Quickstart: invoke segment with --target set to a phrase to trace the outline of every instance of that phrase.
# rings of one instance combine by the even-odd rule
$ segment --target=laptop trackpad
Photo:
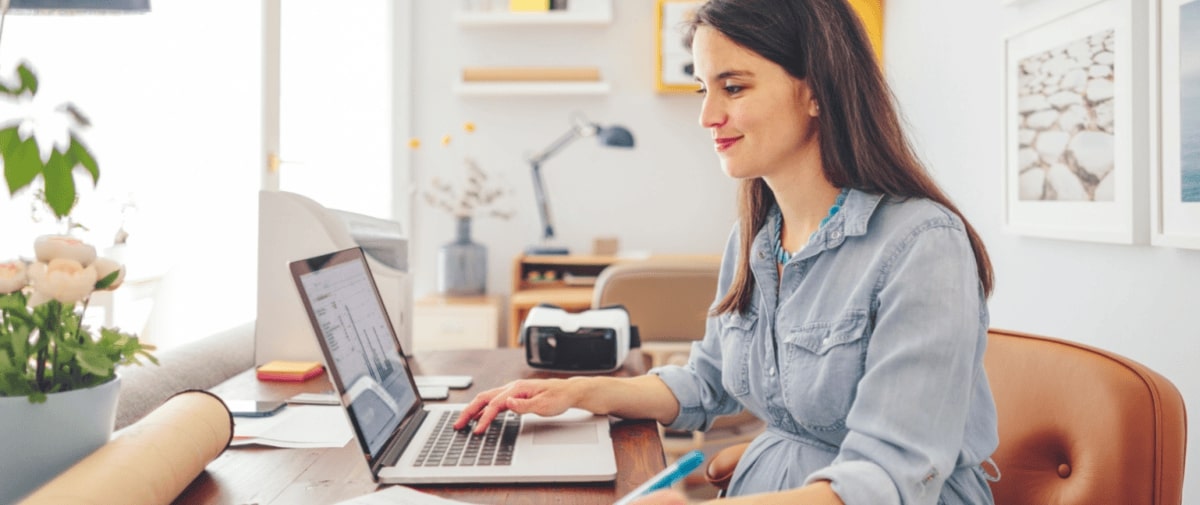
[[[565,423],[546,423],[533,426],[534,432],[533,445],[540,445],[594,444],[598,440],[596,428],[591,424]]]

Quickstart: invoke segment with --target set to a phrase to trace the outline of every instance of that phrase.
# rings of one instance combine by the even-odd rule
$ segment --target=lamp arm
[[[573,126],[567,131],[541,151],[529,157],[531,168],[535,196],[542,228],[542,237],[545,242],[554,238],[554,230],[547,197],[541,172],[541,163],[560,151],[572,142],[585,135],[589,132],[577,126]]]
[[[554,238],[554,231],[547,198],[541,173],[540,161],[533,159],[530,161],[536,202],[542,227],[542,237],[544,241],[548,241]]]
[[[580,130],[580,128],[574,126],[562,135],[547,147],[541,151],[529,157],[529,162],[536,165],[543,162],[561,150],[575,140],[583,136],[586,132]]]

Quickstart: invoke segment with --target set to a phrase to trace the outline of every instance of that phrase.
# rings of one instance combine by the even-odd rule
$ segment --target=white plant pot
[[[13,503],[30,493],[103,445],[110,439],[115,420],[120,381],[119,375],[112,380],[92,388],[49,394],[46,403],[33,404],[25,397],[0,397],[0,505]]]

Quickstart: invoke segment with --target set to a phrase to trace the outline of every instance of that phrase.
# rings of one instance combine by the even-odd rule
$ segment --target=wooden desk
[[[249,446],[230,448],[208,466],[173,503],[180,504],[328,504],[377,490],[357,442],[352,439],[347,446],[337,449],[283,449]],[[615,482],[541,485],[536,484],[500,485],[412,486],[423,491],[452,499],[483,504],[514,504],[609,505],[666,467],[656,422],[626,420],[613,423],[611,430],[618,472]],[[525,365],[522,349],[440,351],[417,353],[412,362],[415,374],[466,374],[475,377],[471,389],[452,391],[448,402],[465,403],[481,391],[499,386],[517,378],[561,377],[565,375],[534,370]],[[299,384],[258,382],[251,369],[212,389],[214,393],[227,397],[283,399],[300,392],[318,392],[329,388],[325,375]],[[634,376],[645,373],[645,359],[635,349],[622,369],[611,375]]]

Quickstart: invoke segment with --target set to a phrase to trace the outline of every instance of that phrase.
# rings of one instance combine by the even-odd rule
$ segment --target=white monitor
[[[311,199],[295,193],[263,190],[259,194],[258,268],[255,362],[260,365],[272,360],[323,361],[321,352],[289,271],[290,262],[357,246],[363,249],[404,353],[411,354],[412,281],[408,268],[408,242],[398,222],[326,208]]]

